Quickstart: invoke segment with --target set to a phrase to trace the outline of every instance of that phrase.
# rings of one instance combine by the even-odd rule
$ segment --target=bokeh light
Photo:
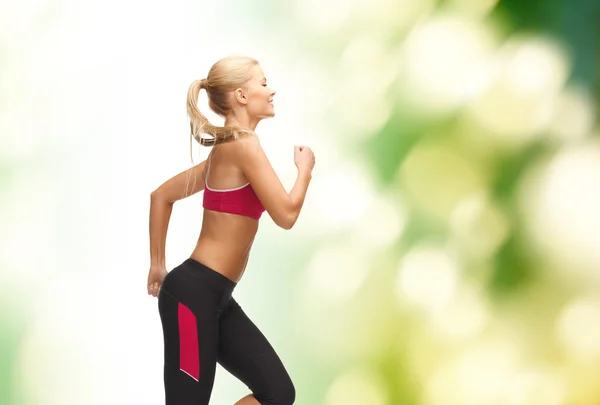
[[[600,300],[596,297],[579,297],[574,299],[565,306],[559,315],[557,322],[557,336],[560,343],[567,353],[574,358],[580,361],[600,362],[600,328],[598,325],[597,320],[600,313]]]
[[[459,274],[457,265],[449,253],[438,247],[423,245],[414,248],[404,256],[400,265],[396,286],[396,292],[400,301],[407,301],[414,306],[434,312],[441,310],[447,306],[453,298],[457,288]]]
[[[351,370],[336,378],[327,392],[324,403],[326,405],[355,405],[364,404],[383,405],[388,403],[385,392],[382,388],[378,378],[373,372],[357,369],[359,370]]]
[[[518,368],[518,352],[513,342],[505,340],[484,340],[470,347],[460,354],[441,365],[431,378],[426,389],[426,398],[424,404],[436,404],[443,403],[451,405],[474,405],[484,403],[498,403],[504,396],[512,375]]]
[[[564,50],[555,42],[539,37],[524,37],[509,40],[500,50],[494,59],[487,67],[485,79],[474,96],[470,101],[468,110],[470,115],[482,125],[497,135],[498,144],[510,146],[520,145],[538,137],[550,124],[553,112],[553,100],[564,84],[569,72],[569,62]]]
[[[412,149],[410,153],[398,170],[397,179],[408,195],[414,202],[417,209],[435,217],[448,220],[461,200],[472,193],[481,189],[485,183],[484,173],[474,166],[475,162],[467,160],[459,153],[446,146],[431,142],[423,142]]]
[[[468,99],[473,87],[478,85],[477,78],[490,59],[494,48],[494,37],[489,28],[473,20],[464,17],[459,14],[446,13],[437,15],[421,23],[412,30],[403,46],[403,70],[401,76],[402,90],[406,98],[410,99],[421,112],[444,113],[456,107]]]
[[[600,236],[600,217],[597,210],[600,205],[600,146],[597,141],[589,141],[568,147],[551,158],[549,162],[531,173],[521,186],[521,203],[524,220],[531,235],[533,244],[547,257],[560,263],[563,270],[576,277],[581,270],[587,272],[581,276],[586,280],[598,282],[600,273],[596,270],[600,267],[600,252],[597,247]]]
[[[480,259],[484,258],[491,257],[506,240],[509,234],[510,226],[507,217],[500,209],[497,204],[492,203],[488,194],[480,191],[466,197],[457,205],[451,216],[450,223],[454,240],[467,257]]]
[[[587,90],[579,86],[568,86],[558,95],[552,121],[549,130],[550,134],[563,141],[577,141],[591,134],[596,118],[593,99]]]

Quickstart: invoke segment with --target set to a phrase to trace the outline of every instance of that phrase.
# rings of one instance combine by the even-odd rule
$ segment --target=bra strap
[[[209,185],[207,183],[209,175],[210,164],[209,160],[211,159],[207,159],[206,168],[205,182],[205,186]]]

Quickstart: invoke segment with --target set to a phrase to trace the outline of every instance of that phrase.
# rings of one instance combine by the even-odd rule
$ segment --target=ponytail
[[[189,88],[187,98],[187,111],[190,121],[190,136],[194,138],[200,145],[208,147],[232,141],[240,138],[242,134],[252,134],[251,130],[235,127],[220,127],[212,125],[204,115],[200,111],[197,104],[199,95],[201,89],[206,89],[209,95],[210,100],[210,89],[207,78],[193,81]],[[204,133],[212,136],[212,138],[202,137]]]

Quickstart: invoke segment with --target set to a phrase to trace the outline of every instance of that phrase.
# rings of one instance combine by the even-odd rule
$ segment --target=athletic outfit
[[[168,273],[164,279],[158,295],[158,307],[163,330],[164,344],[164,380],[166,405],[208,405],[213,386],[217,362],[249,388],[261,405],[292,405],[295,399],[295,389],[292,381],[276,352],[262,333],[248,317],[232,296],[236,283],[220,273],[193,259],[189,258]],[[238,188],[217,190],[209,188],[205,181],[203,207],[211,210],[247,216],[258,219],[265,210],[249,183]]]
[[[251,217],[258,220],[261,216],[265,209],[256,195],[249,182],[242,186],[228,189],[214,189],[210,188],[205,179],[205,186],[203,198],[203,207],[215,211],[224,212]],[[207,168],[206,178],[207,180],[209,171]]]

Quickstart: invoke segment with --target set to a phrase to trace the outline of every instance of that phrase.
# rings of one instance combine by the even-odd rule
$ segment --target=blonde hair
[[[213,126],[200,111],[197,104],[200,90],[204,88],[207,92],[210,107],[215,113],[224,118],[231,110],[228,93],[242,86],[251,79],[251,67],[258,65],[258,61],[250,57],[238,56],[229,56],[219,60],[210,68],[207,78],[194,81],[189,88],[187,98],[187,111],[190,121],[191,136],[202,146],[212,146],[238,139],[245,135],[254,133],[248,129],[230,126]],[[210,134],[213,138],[204,138],[203,134]]]
[[[198,107],[198,98],[201,89],[206,89],[210,108],[223,119],[231,110],[228,93],[246,84],[251,78],[251,68],[259,64],[257,60],[249,57],[241,56],[228,56],[217,61],[210,69],[207,78],[193,81],[188,90],[187,99],[187,114],[190,120],[190,155],[193,166],[192,147],[192,138],[196,140],[200,145],[210,147],[236,140],[255,133],[251,130],[234,126],[216,126],[211,124]],[[189,182],[189,176],[186,183],[186,198]],[[204,134],[210,135],[212,138],[203,137]],[[212,152],[207,160],[212,160]],[[195,185],[196,179],[194,175],[194,183],[192,189]]]

